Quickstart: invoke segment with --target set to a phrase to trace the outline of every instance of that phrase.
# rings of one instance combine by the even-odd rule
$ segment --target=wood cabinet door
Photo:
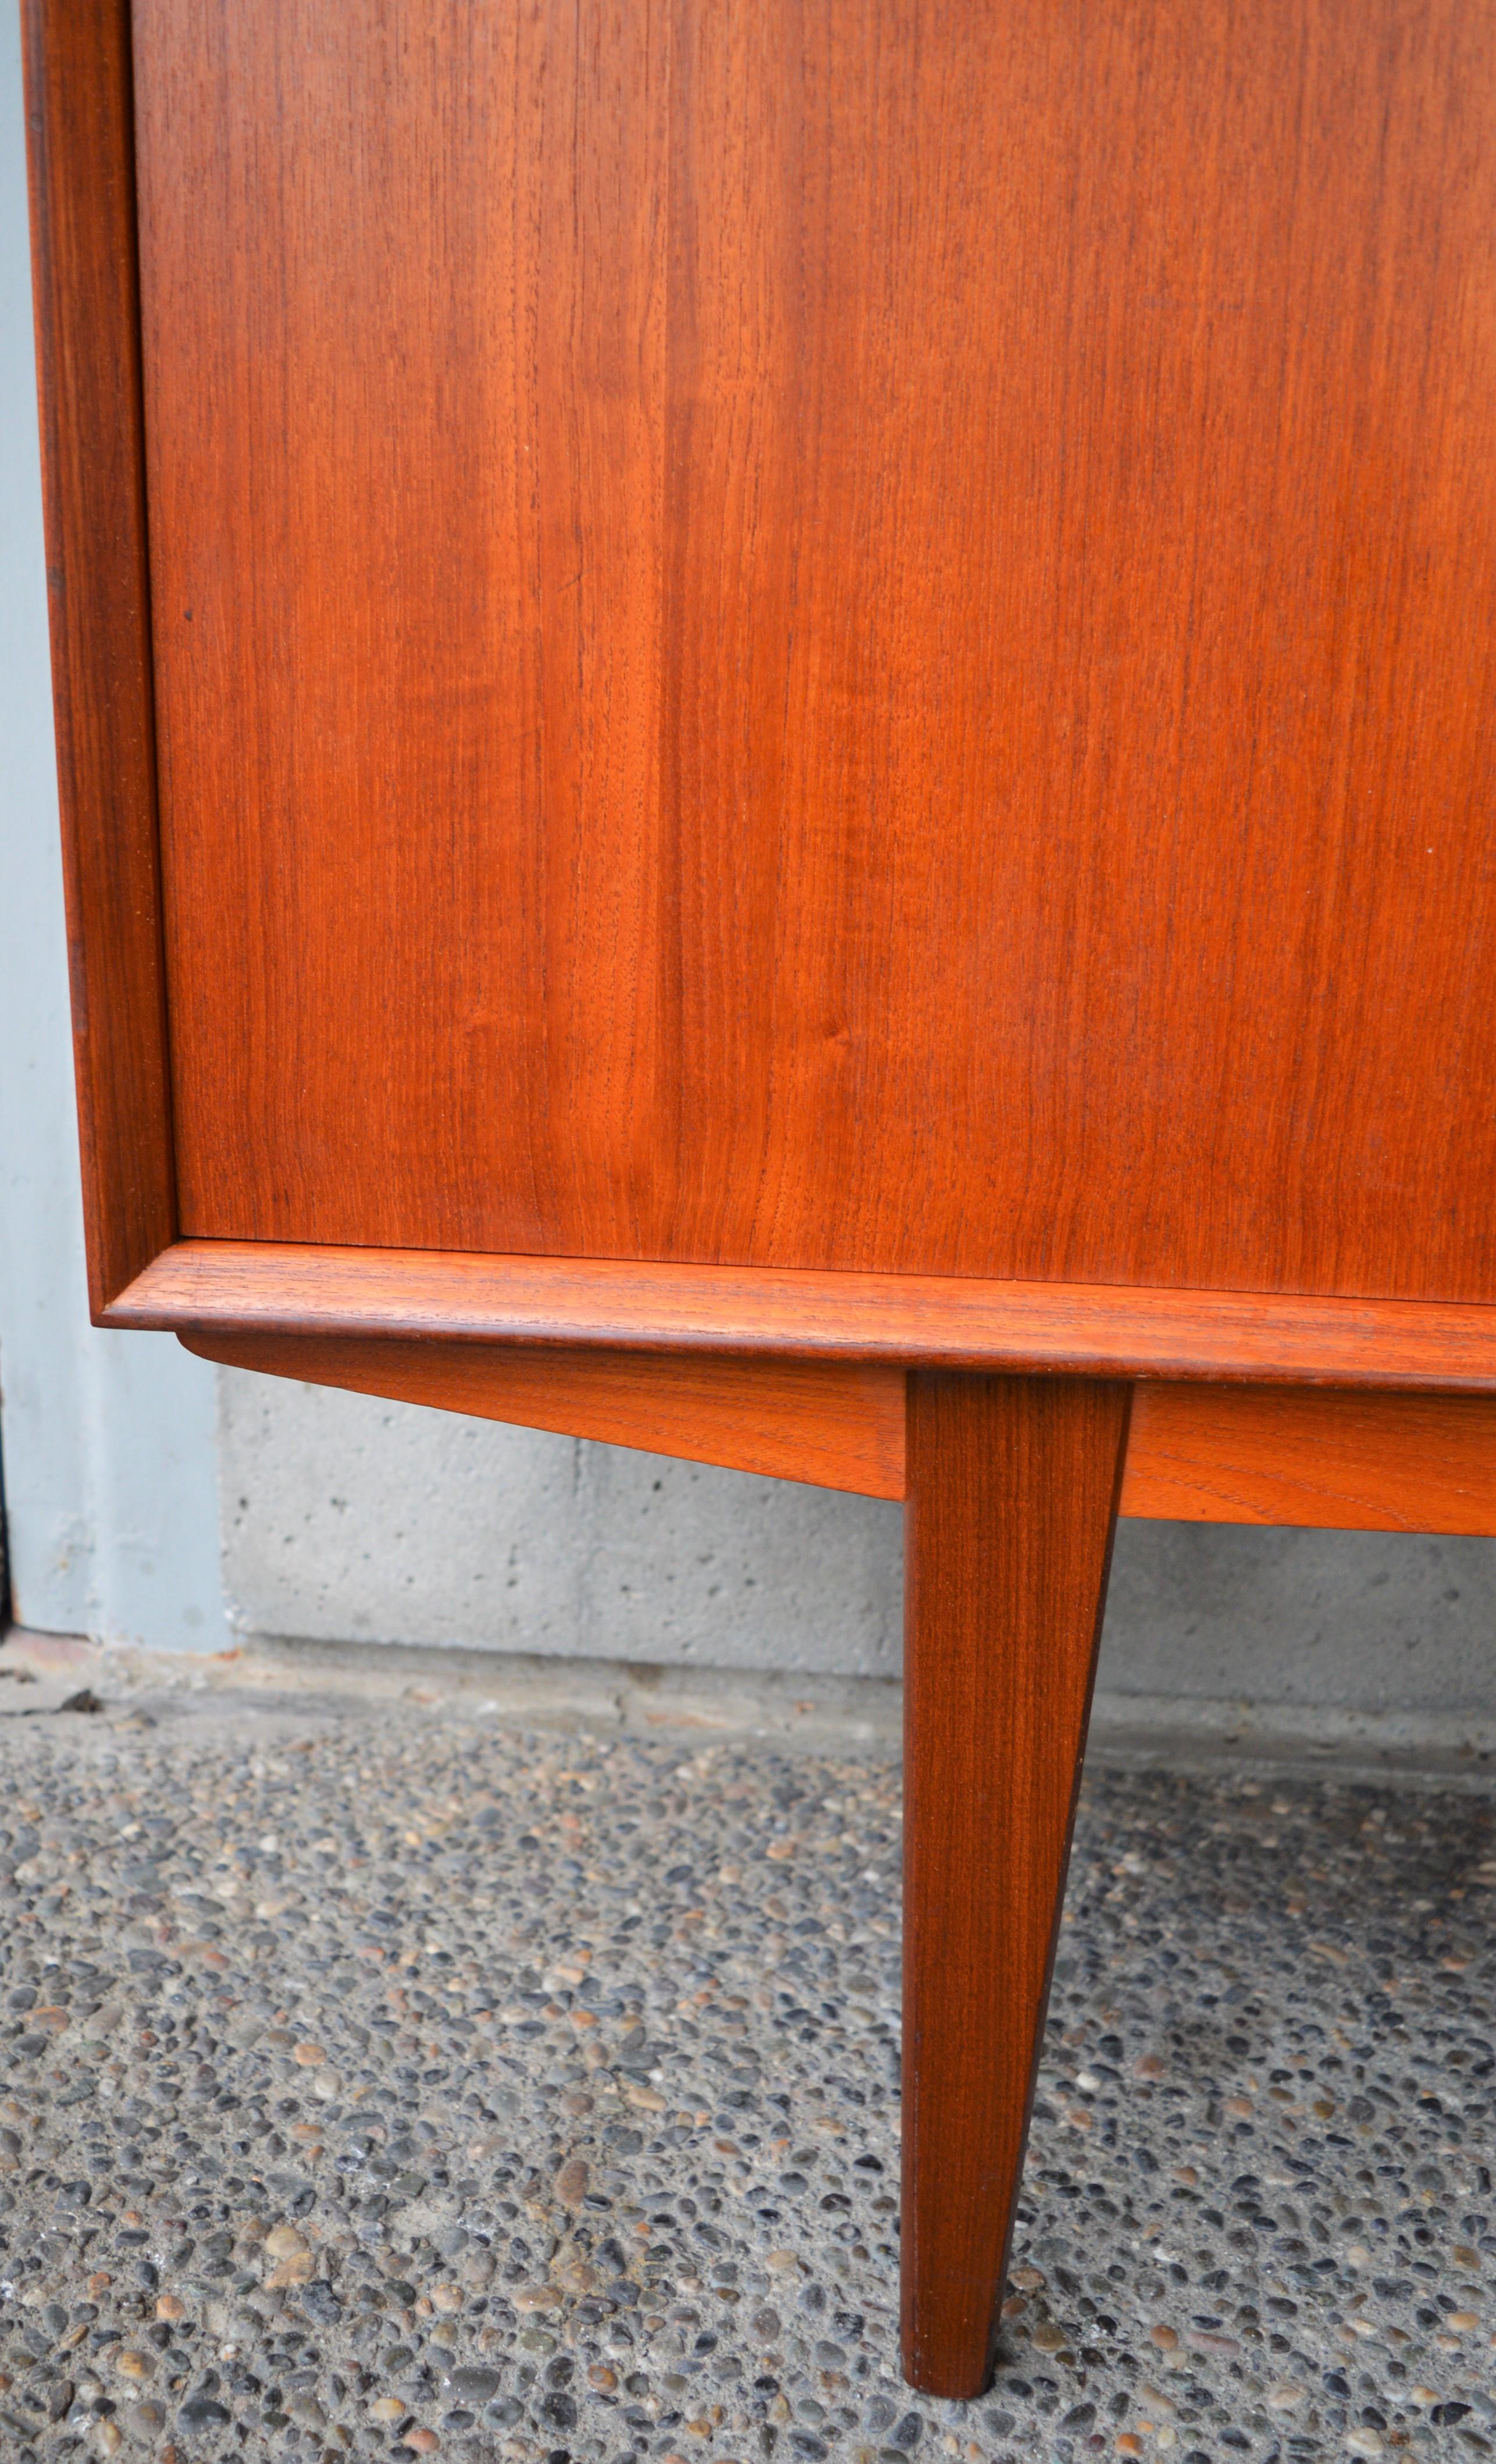
[[[134,45],[151,596],[180,1228],[212,1238],[1463,1300],[1496,1298],[1492,646],[1496,636],[1496,47],[1469,0],[1271,0],[1243,12],[1213,0],[575,0],[136,1]]]
[[[27,0],[31,138],[54,629],[93,1307],[107,1322],[332,1338],[521,1340],[1216,1380],[1469,1388],[1496,1386],[1491,656],[1496,631],[1496,49],[1470,0],[1270,0],[1244,15],[1212,0],[480,0],[455,11],[428,0]]]

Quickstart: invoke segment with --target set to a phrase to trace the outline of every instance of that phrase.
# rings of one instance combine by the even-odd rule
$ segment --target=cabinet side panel
[[[185,1227],[207,1237],[1459,1301],[1496,1296],[1487,1200],[1496,1175],[1496,45],[1466,0],[1031,0],[938,10],[919,0],[505,0],[457,12],[425,0],[138,0],[143,260],[170,986]]]
[[[96,1317],[174,1237],[175,1210],[163,980],[142,420],[128,9],[123,0],[27,0],[24,17],[28,132],[52,654],[90,1297]]]

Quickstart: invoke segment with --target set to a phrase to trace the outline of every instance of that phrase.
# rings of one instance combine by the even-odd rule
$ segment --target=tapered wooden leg
[[[1128,1387],[1079,1379],[913,1373],[909,1376],[906,1635],[905,1903],[902,2258],[904,2373],[914,2387],[952,2398],[977,2394],[988,2380],[1043,2027],[1104,1601],[1130,1401]]]

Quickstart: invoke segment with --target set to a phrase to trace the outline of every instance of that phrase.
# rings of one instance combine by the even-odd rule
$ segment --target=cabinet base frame
[[[181,1338],[195,1353],[229,1365],[887,1499],[906,1495],[905,1369],[891,1363],[571,1346],[192,1331]],[[1119,1510],[1124,1517],[1491,1535],[1496,1532],[1496,1398],[1475,1396],[1147,1380],[1136,1384]]]

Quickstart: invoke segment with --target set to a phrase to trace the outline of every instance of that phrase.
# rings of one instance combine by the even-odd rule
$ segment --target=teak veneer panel
[[[106,1325],[187,1331],[515,1341],[1059,1372],[1104,1375],[1496,1392],[1496,1307],[1349,1300],[778,1270],[187,1241],[163,1253],[103,1315]]]
[[[164,985],[142,410],[128,0],[28,0],[24,12],[28,141],[52,662],[90,1299],[96,1315],[173,1239],[176,1225]]]
[[[225,1364],[797,1481],[891,1499],[904,1495],[905,1378],[899,1369],[873,1365],[508,1346],[295,1337],[185,1334],[187,1350]]]
[[[172,1045],[184,1229],[235,1238],[1440,1299],[1496,1298],[1488,1194],[1496,1179],[1496,44],[1467,0],[1031,0],[944,8],[903,0],[579,0],[575,8],[135,0],[144,359]]]

